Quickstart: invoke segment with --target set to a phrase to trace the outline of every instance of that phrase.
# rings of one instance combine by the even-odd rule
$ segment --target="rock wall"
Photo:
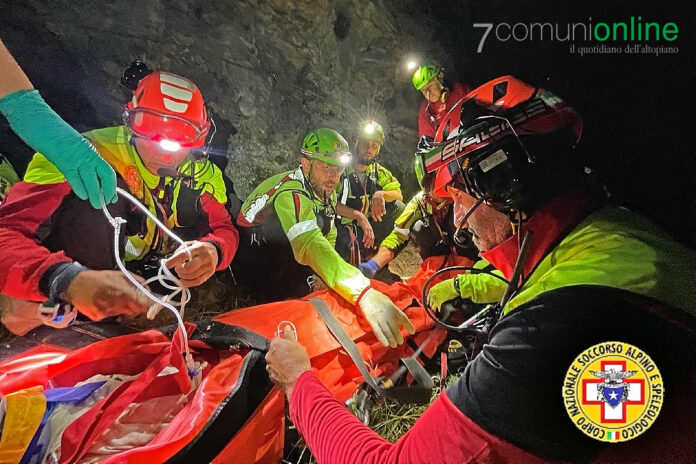
[[[416,50],[425,56],[438,46],[423,2],[386,0],[372,2],[353,0],[251,0],[233,1],[157,0],[96,2],[84,0],[11,0],[3,6],[0,35],[44,94],[61,94],[50,102],[78,128],[86,129],[119,122],[120,106],[129,96],[118,84],[123,69],[134,59],[144,60],[151,68],[167,70],[186,76],[198,84],[207,100],[217,126],[213,156],[228,156],[227,172],[242,199],[262,179],[298,164],[301,139],[312,128],[324,126],[336,128],[350,140],[360,120],[375,117],[388,131],[381,159],[403,181],[406,197],[417,189],[411,163],[416,141],[416,113],[421,97],[412,87],[404,65],[405,56]]]

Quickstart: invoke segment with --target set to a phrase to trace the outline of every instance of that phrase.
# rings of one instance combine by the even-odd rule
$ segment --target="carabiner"
[[[290,327],[291,330],[294,336],[295,340],[297,340],[297,331],[296,327],[292,322],[284,320],[285,321],[282,321],[278,324],[276,332],[274,334],[274,338],[283,338],[282,336],[284,333],[286,327]]]

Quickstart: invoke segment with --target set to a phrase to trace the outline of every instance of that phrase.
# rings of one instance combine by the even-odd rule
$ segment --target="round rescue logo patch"
[[[610,341],[594,345],[577,356],[566,373],[562,390],[564,403],[570,419],[585,434],[600,441],[611,442],[622,442],[636,437],[647,430],[655,421],[662,407],[664,392],[663,380],[657,367],[648,355],[635,346],[626,343]]]

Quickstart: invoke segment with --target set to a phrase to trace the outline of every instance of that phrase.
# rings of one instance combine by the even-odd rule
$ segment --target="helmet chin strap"
[[[455,231],[455,236],[460,233],[463,228],[465,228],[464,225],[473,213],[481,204],[489,198],[485,196],[477,200],[475,204],[467,211],[460,222]]]
[[[208,118],[211,124],[212,131],[209,131],[210,136],[206,135],[207,140],[201,153],[200,157],[203,158],[207,157],[209,152],[215,135],[217,131],[217,128],[214,119],[208,113]]]
[[[317,192],[312,184],[312,180],[311,169],[312,163],[314,163],[314,160],[310,159],[310,165],[307,173],[305,179],[305,186],[309,191],[311,195],[312,199],[317,198],[319,194],[319,192]],[[324,201],[325,199],[325,191],[324,193]]]
[[[157,175],[161,177],[179,178],[184,177],[188,177],[185,174],[173,169],[167,168],[159,168],[157,171]]]

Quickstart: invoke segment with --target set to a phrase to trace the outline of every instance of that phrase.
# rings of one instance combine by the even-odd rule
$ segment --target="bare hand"
[[[121,271],[106,271],[86,270],[78,273],[62,296],[67,301],[92,320],[99,320],[110,316],[121,315],[134,316],[146,312],[152,302],[130,282]],[[139,283],[144,284],[145,280],[140,276],[132,275]]]
[[[297,342],[293,333],[290,327],[285,327],[283,334],[283,338],[276,338],[271,341],[269,350],[265,357],[267,365],[266,368],[272,381],[282,390],[284,391],[288,399],[291,397],[292,391],[298,379],[302,373],[311,369],[310,361],[307,352],[304,347]]]
[[[363,233],[363,245],[367,248],[371,248],[374,246],[375,238],[374,232],[372,227],[368,220],[365,216],[361,214],[361,217],[358,218],[357,221],[358,226],[362,229]]]
[[[166,267],[170,269],[174,267],[176,272],[184,286],[189,287],[197,286],[203,283],[213,275],[218,264],[218,255],[217,248],[211,242],[192,241],[184,242],[191,254],[191,258],[183,246],[179,247],[176,251],[165,263]]]
[[[386,203],[384,199],[383,194],[380,190],[374,194],[371,201],[370,210],[371,216],[374,221],[381,222],[382,217],[386,212]]]

